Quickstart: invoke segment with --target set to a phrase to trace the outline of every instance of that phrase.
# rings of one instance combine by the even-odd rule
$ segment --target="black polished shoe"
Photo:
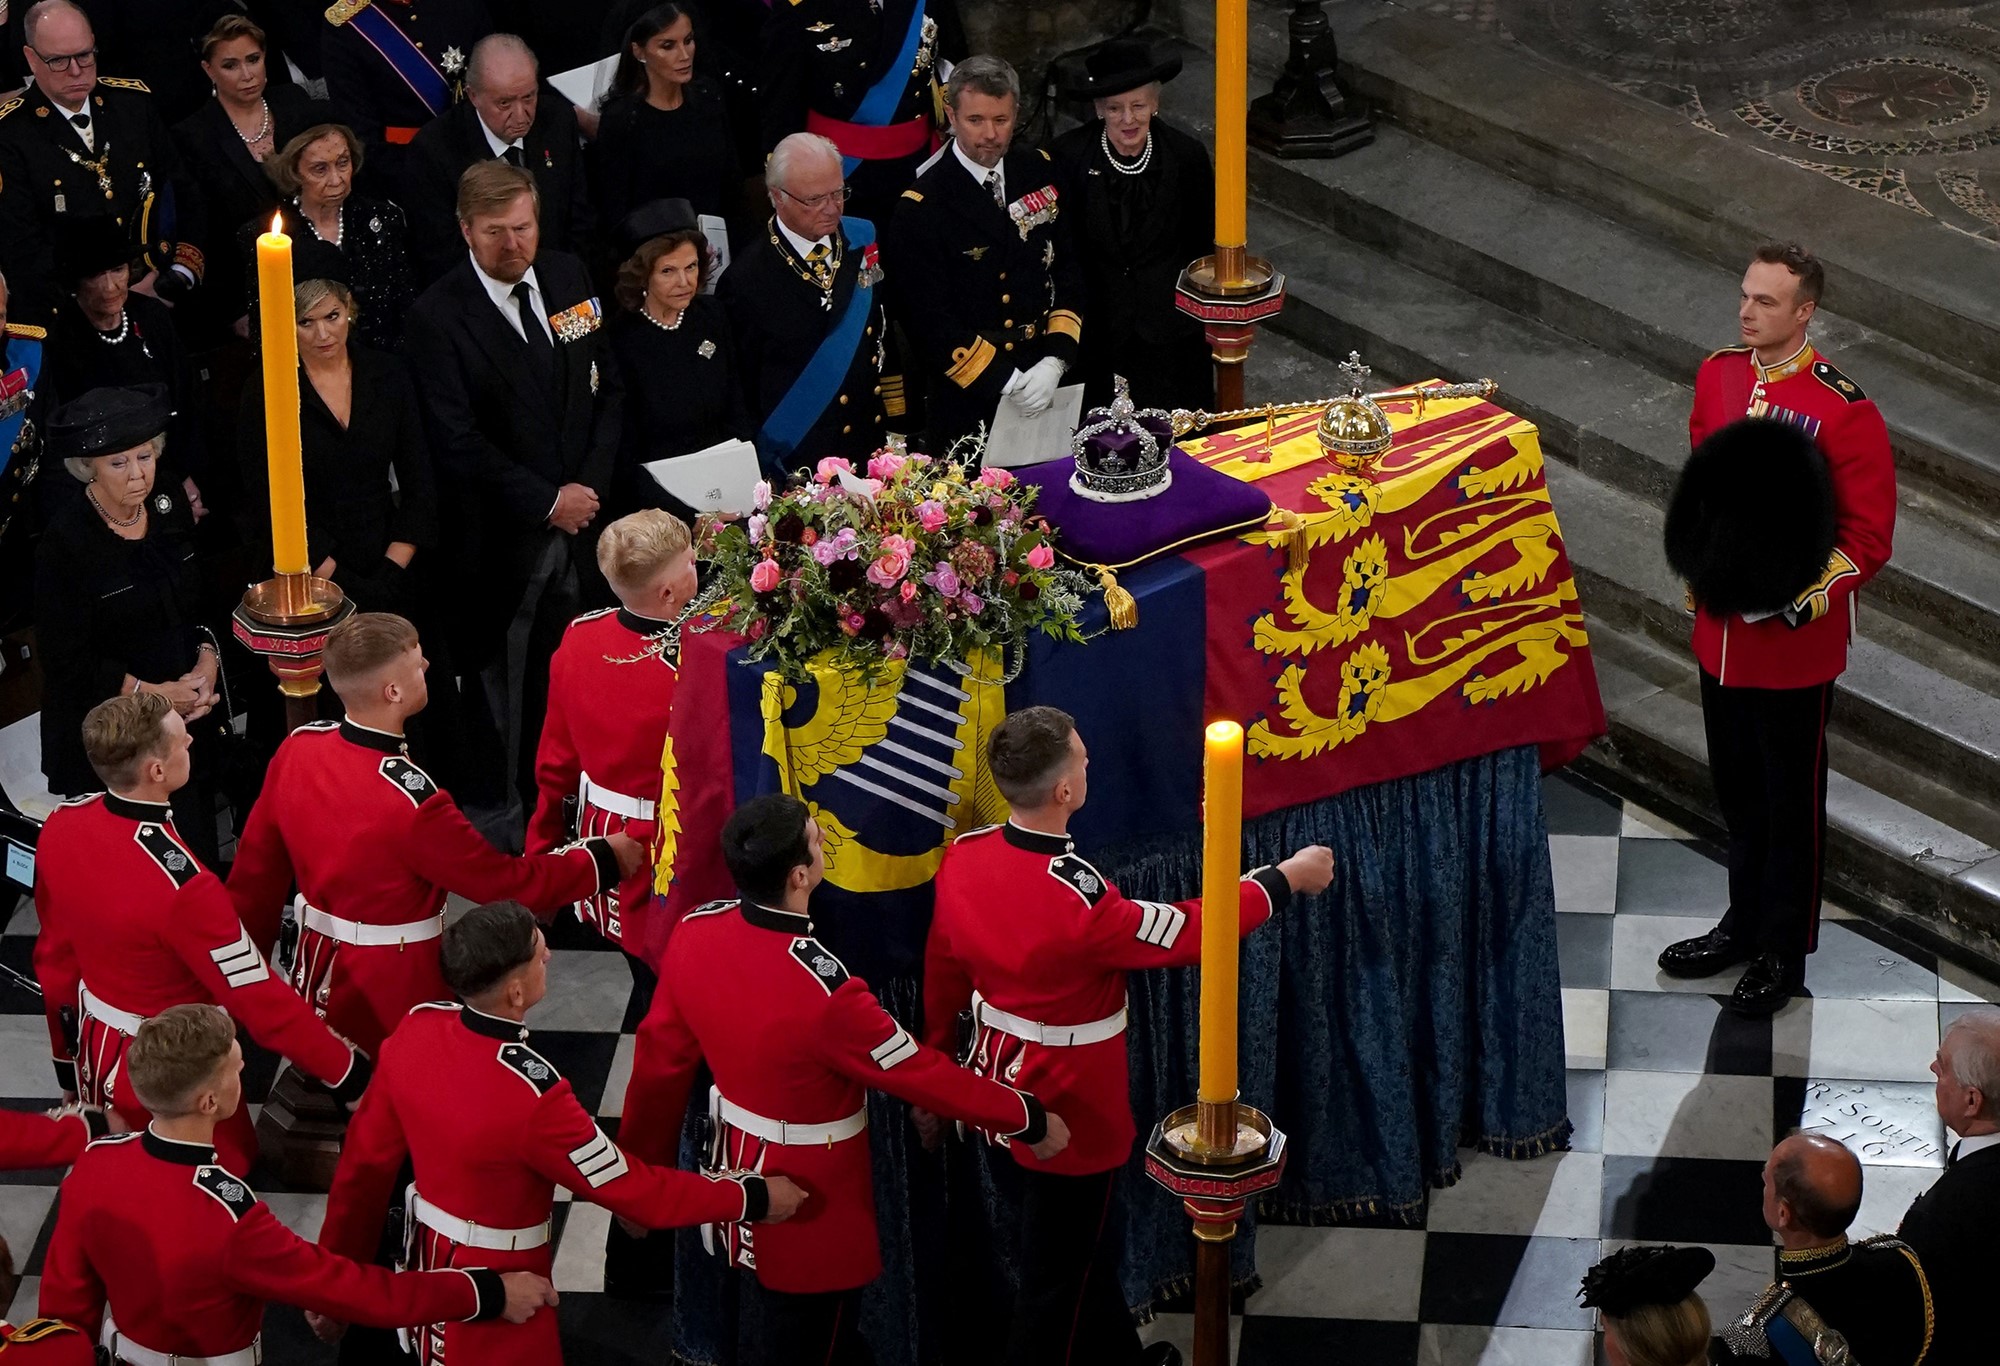
[[[1718,926],[1702,936],[1673,943],[1661,952],[1657,963],[1661,971],[1675,978],[1689,979],[1709,977],[1750,960],[1756,954],[1753,948],[1732,938]]]
[[[1787,964],[1775,953],[1763,953],[1752,959],[1730,996],[1723,1001],[1724,1008],[1738,1015],[1754,1018],[1768,1018],[1780,1010],[1803,989],[1803,967]]]
[[[1141,1359],[1143,1366],[1183,1366],[1183,1356],[1179,1349],[1171,1343],[1153,1343],[1145,1349]]]

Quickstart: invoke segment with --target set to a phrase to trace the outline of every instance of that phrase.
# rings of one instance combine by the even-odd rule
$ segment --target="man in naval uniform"
[[[472,46],[495,30],[485,0],[336,0],[326,10],[320,54],[336,119],[352,128],[364,143],[365,184],[373,193],[407,202],[418,165],[407,149],[419,130],[462,100]]]
[[[1739,318],[1744,345],[1715,353],[1698,371],[1689,433],[1694,447],[1743,417],[1782,420],[1808,433],[1823,456],[1834,502],[1834,544],[1825,572],[1782,611],[1759,619],[1717,614],[1696,603],[1692,645],[1701,670],[1701,693],[1710,767],[1729,840],[1729,906],[1716,929],[1666,947],[1658,960],[1661,971],[1678,978],[1704,978],[1743,963],[1746,969],[1725,1004],[1740,1015],[1770,1016],[1803,987],[1806,957],[1816,945],[1825,849],[1827,764],[1825,733],[1835,679],[1845,669],[1859,590],[1890,558],[1896,503],[1894,462],[1883,417],[1857,384],[1816,352],[1806,336],[1825,280],[1821,263],[1796,245],[1769,244],[1759,249],[1743,280]]]
[[[1046,151],[1011,147],[1020,100],[1018,77],[1004,61],[982,55],[954,67],[945,95],[954,139],[902,197],[885,235],[882,257],[893,310],[912,341],[914,370],[925,379],[931,452],[944,457],[954,443],[992,425],[1003,398],[1031,417],[1048,408],[1065,373],[1077,360],[1081,329],[1082,276],[1058,202],[1054,166]]]
[[[0,581],[25,584],[33,573],[31,533],[39,519],[34,515],[35,483],[40,467],[42,421],[47,409],[39,387],[47,331],[40,325],[12,320],[9,315],[10,291],[4,276],[0,276]],[[0,608],[0,633],[11,629],[29,605],[19,600],[7,608]],[[17,516],[23,524],[8,536]]]
[[[1932,1299],[1924,1270],[1911,1247],[1885,1234],[1853,1244],[1845,1232],[1860,1210],[1864,1169],[1845,1146],[1824,1136],[1796,1134],[1777,1144],[1764,1167],[1763,1218],[1779,1241],[1776,1278],[1754,1305],[1716,1339],[1711,1358],[1719,1362],[1819,1362],[1829,1366],[1919,1366],[1928,1359],[1933,1333]]]
[[[12,320],[42,327],[51,326],[66,295],[58,283],[54,244],[74,226],[90,219],[110,219],[130,242],[137,290],[173,298],[200,282],[204,261],[192,243],[200,239],[200,194],[183,180],[176,146],[142,82],[98,75],[94,36],[87,16],[68,0],[41,0],[26,15],[24,58],[34,80],[25,90],[0,105],[0,265],[13,285]]]
[[[965,54],[963,32],[953,0],[777,0],[765,24],[759,84],[764,150],[771,151],[785,136],[804,130],[831,140],[844,158],[856,216],[882,224],[938,142],[939,88],[952,63]]]

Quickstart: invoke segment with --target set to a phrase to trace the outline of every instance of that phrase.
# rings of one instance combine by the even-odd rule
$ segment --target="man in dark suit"
[[[1932,1070],[1936,1077],[1936,1102],[1942,1122],[1959,1137],[1950,1147],[1945,1171],[1936,1183],[1912,1203],[1897,1233],[1917,1252],[1931,1284],[1937,1324],[1930,1360],[1942,1363],[1973,1362],[1992,1350],[1986,1316],[1993,1230],[2000,1225],[2000,1009],[1982,1007],[1962,1014],[1944,1033]]]
[[[957,440],[991,426],[1003,398],[1033,417],[1049,406],[1064,374],[1078,359],[1083,281],[1047,152],[1013,147],[1020,88],[1013,69],[995,57],[968,58],[953,69],[946,93],[954,140],[903,195],[885,236],[882,258],[893,308],[913,345],[912,371],[924,377],[931,452],[943,456]]]
[[[735,339],[749,408],[759,427],[755,440],[763,466],[775,479],[831,455],[861,462],[884,442],[885,428],[905,414],[901,374],[886,374],[886,326],[876,284],[874,224],[841,215],[846,198],[840,151],[824,137],[799,132],[781,140],[766,166],[766,185],[774,212],[764,231],[725,272],[718,289]]]
[[[518,849],[526,810],[537,795],[532,762],[545,708],[549,660],[568,622],[583,608],[612,600],[594,561],[599,499],[608,491],[618,446],[622,392],[599,305],[582,262],[564,253],[539,251],[536,181],[528,171],[491,159],[467,168],[459,182],[458,215],[468,253],[414,303],[406,321],[406,348],[419,379],[419,394],[446,488],[457,486],[446,525],[458,539],[447,554],[464,578],[454,599],[466,606],[457,621],[461,668],[480,673],[472,715],[483,697],[491,731],[476,750],[504,755],[498,831]]]
[[[541,205],[541,234],[544,247],[588,258],[592,221],[580,151],[579,133],[573,107],[561,98],[541,99],[538,60],[523,40],[511,34],[493,34],[473,46],[466,69],[466,97],[420,131],[409,148],[413,172],[403,201],[409,216],[420,278],[435,279],[464,255],[456,217],[455,190],[463,170],[478,161],[500,159],[529,171],[537,182]]]

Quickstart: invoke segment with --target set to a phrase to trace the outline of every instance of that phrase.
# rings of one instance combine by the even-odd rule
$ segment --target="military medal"
[[[853,40],[835,37],[817,45],[818,49],[824,52],[835,53],[851,45]]]
[[[1007,207],[1007,213],[1015,223],[1022,240],[1026,241],[1034,229],[1054,221],[1058,215],[1058,192],[1055,186],[1047,185],[1022,196]]]
[[[879,265],[879,244],[871,243],[864,248],[860,278],[861,284],[871,288],[880,284],[883,278],[883,273]]]
[[[455,46],[448,46],[441,55],[439,65],[442,71],[448,75],[456,76],[464,69],[466,61],[465,54]]]
[[[571,343],[579,340],[602,326],[601,308],[597,299],[592,298],[550,317],[548,321],[559,340],[565,343]]]

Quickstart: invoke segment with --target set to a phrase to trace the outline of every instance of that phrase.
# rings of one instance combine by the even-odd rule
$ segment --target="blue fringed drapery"
[[[1271,1221],[1328,1224],[1364,1217],[1419,1217],[1428,1188],[1456,1180],[1460,1145],[1528,1158],[1568,1144],[1553,887],[1534,746],[1476,757],[1245,822],[1245,867],[1277,861],[1304,844],[1327,843],[1337,852],[1337,879],[1327,895],[1300,901],[1244,943],[1241,978],[1240,1090],[1289,1134],[1291,1153],[1282,1184],[1258,1212]],[[871,1096],[871,1126],[885,1271],[865,1300],[863,1324],[881,1366],[984,1359],[998,1331],[991,1317],[960,1312],[962,1288],[937,1285],[946,1272],[964,1277],[966,1199],[960,1199],[950,1240],[940,1230],[939,1163],[915,1150],[901,1104]],[[1195,1096],[1198,994],[1193,970],[1134,974],[1130,984],[1132,1098],[1141,1129]],[[1188,1286],[1193,1260],[1188,1220],[1175,1201],[1145,1179],[1137,1153],[1125,1176],[1125,1293],[1142,1312]],[[677,1357],[704,1366],[733,1364],[723,1275],[684,1233],[675,1308]],[[1083,851],[1130,896],[1171,901],[1199,894],[1200,835],[1196,834]],[[986,1152],[960,1149],[949,1158],[972,1172],[954,1191],[985,1190],[997,1226],[980,1239],[1006,1279],[1006,1180],[979,1180]],[[1255,1284],[1255,1218],[1248,1218],[1231,1252],[1239,1285]],[[917,997],[910,983],[893,983],[882,994],[893,1014],[913,1024]]]

